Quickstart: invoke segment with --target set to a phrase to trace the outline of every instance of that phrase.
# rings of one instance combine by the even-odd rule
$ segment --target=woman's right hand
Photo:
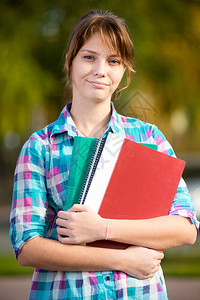
[[[152,278],[154,275],[156,271],[158,271],[161,261],[164,257],[164,255],[162,251],[158,251],[151,249],[143,247],[135,246],[131,246],[124,250],[123,251],[122,267],[121,270],[131,276],[141,279],[145,279]]]

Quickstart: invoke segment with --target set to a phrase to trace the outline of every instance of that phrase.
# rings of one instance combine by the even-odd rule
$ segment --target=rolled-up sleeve
[[[179,215],[190,219],[192,223],[196,225],[197,231],[199,231],[199,222],[196,217],[196,214],[194,204],[190,195],[187,187],[185,182],[182,177],[181,179],[178,186],[176,194],[173,201],[169,215]],[[152,134],[155,141],[158,146],[158,151],[167,154],[171,156],[176,157],[175,153],[170,144],[160,130],[154,125],[153,127]]]
[[[181,179],[173,202],[171,209],[169,213],[171,215],[178,215],[189,218],[193,224],[194,223],[196,226],[198,230],[199,227],[199,223],[196,217],[195,208],[192,200],[185,182],[182,177]]]
[[[10,215],[10,239],[16,256],[19,254],[25,242],[37,236],[44,236],[45,232],[46,214],[48,205],[46,188],[44,158],[42,147],[38,141],[32,136],[25,144],[22,149],[18,159],[15,171],[14,181],[13,196],[12,207]]]

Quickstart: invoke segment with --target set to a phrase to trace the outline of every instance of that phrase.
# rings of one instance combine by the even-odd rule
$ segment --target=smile
[[[104,83],[95,81],[87,81],[94,87],[99,88],[103,88],[108,86],[109,84]]]

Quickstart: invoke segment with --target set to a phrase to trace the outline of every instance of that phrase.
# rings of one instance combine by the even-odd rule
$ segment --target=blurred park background
[[[29,273],[33,270],[18,267],[14,262],[8,238],[8,215],[11,204],[13,177],[16,161],[23,143],[27,140],[31,133],[56,120],[61,110],[69,99],[63,97],[63,59],[69,34],[73,26],[79,17],[92,8],[97,8],[112,11],[126,20],[133,38],[135,49],[136,72],[129,87],[115,103],[117,109],[120,113],[134,116],[157,125],[173,146],[178,157],[186,160],[187,164],[184,175],[196,206],[198,218],[200,215],[200,67],[200,2],[196,0],[164,0],[160,1],[148,0],[122,0],[56,0],[6,0],[0,2],[0,150],[0,207],[1,215],[0,222],[1,244],[0,248],[1,270],[1,275],[8,275]],[[187,276],[200,276],[199,240],[194,247],[186,247],[165,253],[169,257],[163,265],[168,275]]]

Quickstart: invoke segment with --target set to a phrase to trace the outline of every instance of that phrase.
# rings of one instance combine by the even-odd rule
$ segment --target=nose
[[[94,76],[96,77],[100,77],[98,78],[102,77],[105,77],[106,73],[106,65],[104,61],[100,61],[96,62],[96,63],[94,67]]]

